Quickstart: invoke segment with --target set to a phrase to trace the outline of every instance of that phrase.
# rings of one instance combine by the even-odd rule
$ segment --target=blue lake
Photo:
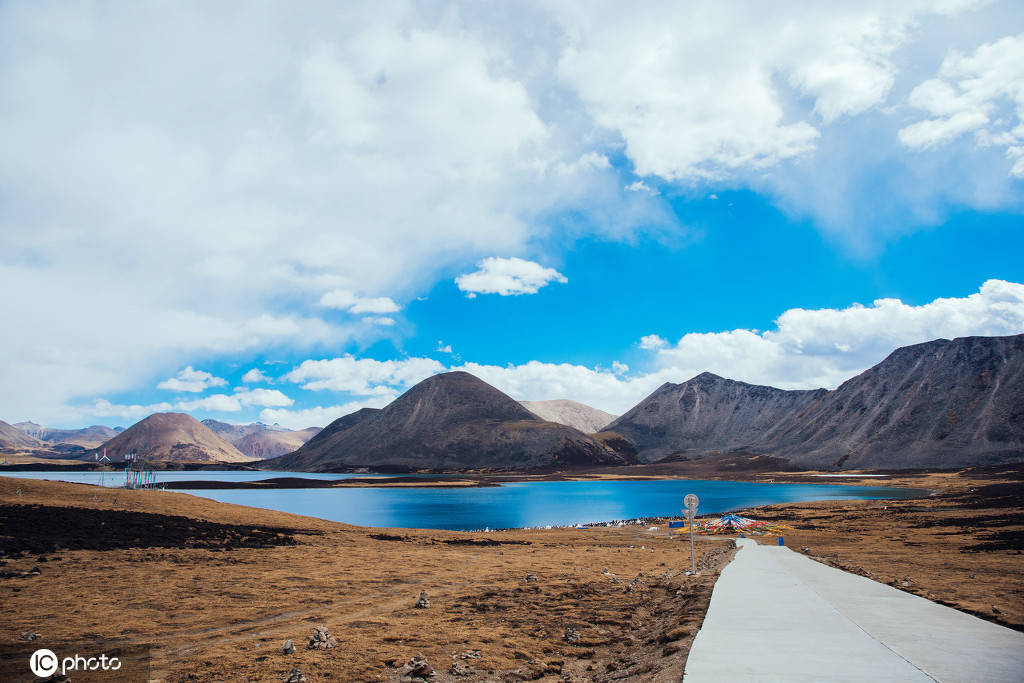
[[[496,487],[451,489],[405,488],[292,489],[262,490],[187,490],[183,492],[224,502],[282,511],[364,526],[461,530],[572,525],[623,519],[680,515],[684,495],[694,492],[700,499],[699,514],[719,513],[760,505],[818,500],[904,498],[922,494],[915,489],[818,484],[780,484],[702,480],[661,480],[653,481],[568,481],[508,483]],[[158,472],[158,482],[197,480],[249,481],[281,476],[293,476],[323,479],[341,479],[368,475],[208,471],[204,472]],[[100,473],[11,472],[0,475],[99,484]],[[104,486],[118,486],[125,480],[122,473],[107,473],[102,477]]]

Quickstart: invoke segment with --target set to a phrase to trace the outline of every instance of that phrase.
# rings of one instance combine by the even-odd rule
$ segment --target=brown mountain
[[[1001,337],[973,337],[933,341],[896,350],[882,362],[841,385],[758,446],[758,450],[775,452],[800,465],[848,468],[926,468],[994,464],[1024,460],[1024,335]]]
[[[973,337],[934,341],[898,349],[885,360],[833,390],[788,391],[729,380],[705,373],[681,384],[666,384],[607,427],[632,440],[644,462],[665,458],[693,458],[716,451],[740,451],[781,456],[801,466],[821,468],[938,468],[1024,460],[1024,335],[1006,337]]]
[[[93,449],[120,433],[124,429],[118,428],[112,428],[101,425],[95,425],[78,429],[57,429],[45,427],[30,421],[17,423],[14,426],[30,435],[50,444],[67,444],[87,449]]]
[[[245,454],[258,459],[267,459],[293,452],[299,448],[321,430],[314,427],[301,430],[291,430],[267,429],[252,432],[232,443],[236,448]]]
[[[254,459],[244,454],[193,417],[180,413],[157,413],[139,421],[102,445],[111,460],[122,461],[128,453],[137,453],[141,459],[151,461],[200,462],[248,462]],[[89,455],[102,449],[94,449]]]
[[[651,462],[670,455],[703,454],[712,451],[727,451],[741,449],[761,440],[778,428],[779,422],[806,409],[828,392],[822,389],[810,391],[789,391],[730,380],[710,373],[704,373],[680,384],[667,383],[606,427],[621,434],[634,444],[642,462]]]
[[[39,440],[10,424],[0,420],[0,450],[11,452],[45,448],[46,445]]]
[[[201,421],[206,426],[233,445],[244,454],[257,459],[267,459],[295,451],[321,430],[317,427],[312,427],[301,430],[290,430],[277,427],[270,427],[261,423],[253,423],[246,425],[236,425],[211,419]]]
[[[336,420],[294,453],[267,462],[272,469],[320,471],[366,467],[379,470],[399,470],[522,469],[556,465],[591,464],[623,464],[632,460],[631,456],[567,426],[542,420],[513,399],[469,373],[451,372],[427,378],[381,410],[365,409]]]
[[[588,434],[599,432],[616,418],[616,416],[584,404],[575,401],[563,399],[540,401],[521,401],[522,405],[542,419],[566,425]]]
[[[263,431],[268,429],[267,425],[260,423],[253,423],[245,425],[238,425],[224,422],[213,419],[206,419],[201,422],[224,439],[232,444],[254,432]]]

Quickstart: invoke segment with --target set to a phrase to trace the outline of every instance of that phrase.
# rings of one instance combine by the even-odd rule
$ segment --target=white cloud
[[[626,374],[629,370],[629,366],[626,364],[616,360],[612,364],[612,370],[614,374],[619,375]]]
[[[351,303],[352,314],[394,312],[396,301],[426,291],[437,275],[497,251],[515,253],[533,237],[539,217],[568,210],[597,218],[588,231],[627,234],[637,226],[664,223],[666,212],[648,198],[634,197],[620,206],[621,181],[601,150],[555,109],[549,122],[539,113],[551,79],[531,80],[532,59],[556,51],[555,43],[516,49],[488,12],[443,13],[411,4],[350,3],[343,12],[263,6],[254,8],[183,3],[139,6],[101,18],[89,5],[4,4],[0,10],[0,174],[13,201],[0,203],[0,291],[32,292],[32,296],[2,298],[0,315],[20,322],[0,337],[0,355],[21,360],[0,370],[0,385],[27,387],[23,394],[0,396],[0,415],[29,415],[51,422],[69,419],[81,398],[131,390],[152,379],[154,368],[176,368],[196,358],[260,347],[333,348],[392,335],[386,326],[335,322],[315,302],[333,291],[387,292],[396,298],[370,297]],[[114,334],[94,323],[99,312],[130,324],[131,334]]]
[[[257,368],[252,368],[242,376],[242,381],[245,383],[263,383],[270,382],[271,378]]]
[[[148,405],[130,404],[132,405],[114,404],[105,399],[96,399],[87,411],[89,415],[131,418],[140,419],[146,417],[154,413],[171,411],[175,408],[170,403],[164,402]]]
[[[238,388],[233,395],[217,394],[195,399],[178,401],[174,403],[163,402],[146,405],[134,404],[115,404],[105,399],[99,399],[83,410],[85,414],[92,416],[112,416],[139,419],[158,412],[176,411],[181,412],[238,412],[248,407],[257,406],[286,407],[294,404],[294,400],[276,390],[257,389],[249,390]]]
[[[455,278],[456,286],[471,297],[477,294],[499,294],[503,296],[527,294],[535,294],[542,287],[553,281],[564,283],[568,282],[567,278],[556,270],[516,257],[507,258],[497,257],[489,257],[478,263],[478,270]]]
[[[961,298],[941,298],[920,306],[908,305],[897,299],[878,299],[870,307],[856,304],[844,309],[789,309],[779,316],[774,329],[759,333],[741,329],[718,333],[692,333],[684,335],[674,346],[658,350],[655,357],[658,368],[685,379],[706,370],[733,379],[785,388],[832,388],[880,361],[896,348],[940,338],[1010,335],[1024,332],[1024,285],[990,279],[974,294]]]
[[[261,388],[251,389],[245,389],[241,387],[235,389],[235,393],[232,398],[238,400],[242,406],[283,407],[294,405],[294,400],[277,390],[270,390]]]
[[[651,2],[636,6],[608,1],[559,6],[556,11],[569,39],[557,68],[562,81],[577,92],[598,124],[621,133],[638,176],[656,175],[669,180],[724,177],[738,170],[769,167],[814,150],[821,126],[883,104],[895,80],[894,52],[906,42],[921,15],[954,12],[974,5],[969,2],[932,3],[923,1],[898,3],[870,2],[757,6],[707,2]],[[813,113],[794,108],[783,82],[813,103]]]
[[[645,192],[651,194],[657,194],[657,191],[648,186],[643,180],[638,180],[624,187],[625,191],[638,192]]]
[[[188,366],[173,377],[158,383],[157,388],[173,391],[198,393],[215,386],[223,386],[228,383],[225,379],[214,376],[207,372],[194,370],[192,366]]]
[[[393,326],[397,323],[392,317],[364,317],[362,321],[371,325],[375,325],[387,327]]]
[[[639,344],[640,348],[647,350],[662,348],[668,345],[668,342],[657,334],[652,334],[641,337]]]
[[[442,353],[452,354],[453,352],[452,346],[449,344],[445,344],[442,340],[438,340],[436,351]]]
[[[1009,174],[1024,178],[1024,33],[981,45],[971,55],[955,50],[951,51],[941,65],[937,77],[923,82],[912,91],[908,103],[932,117],[904,127],[899,132],[899,139],[908,147],[922,149],[944,145],[967,133],[974,133],[978,146],[1002,146],[1012,163]]]
[[[380,408],[388,404],[394,396],[373,398],[363,401],[355,401],[333,406],[321,406],[299,410],[277,409],[266,409],[260,412],[260,421],[271,424],[277,423],[286,428],[293,429],[301,429],[312,426],[324,427],[340,417],[354,412],[365,407]]]
[[[436,360],[425,358],[379,361],[371,359],[357,359],[349,354],[338,358],[318,360],[307,360],[285,375],[284,379],[299,384],[305,389],[317,391],[324,390],[339,391],[362,396],[378,395],[393,396],[396,390],[403,390],[432,375],[444,371],[444,366]]]
[[[336,289],[323,294],[319,301],[319,305],[325,307],[346,310],[355,314],[369,313],[382,314],[397,312],[401,309],[393,300],[387,297],[366,298],[360,297],[350,290]]]

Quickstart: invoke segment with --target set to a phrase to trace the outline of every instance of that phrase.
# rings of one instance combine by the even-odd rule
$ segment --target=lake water
[[[282,511],[364,526],[464,530],[567,525],[636,518],[680,515],[684,495],[694,492],[700,499],[699,514],[720,513],[760,505],[818,500],[904,498],[920,494],[920,490],[885,487],[846,486],[823,484],[778,484],[701,480],[659,480],[655,481],[568,481],[508,483],[495,487],[454,489],[364,488],[248,490],[187,490],[183,492],[224,502]],[[204,480],[249,481],[281,476],[332,479],[368,476],[352,474],[208,472],[157,472],[158,481]],[[102,476],[98,473],[13,472],[0,475],[99,484]],[[106,473],[102,482],[109,487],[124,483],[123,473]]]

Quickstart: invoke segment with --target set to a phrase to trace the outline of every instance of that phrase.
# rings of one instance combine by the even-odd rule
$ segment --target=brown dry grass
[[[681,542],[635,528],[523,531],[483,534],[358,528],[284,513],[224,504],[176,492],[103,490],[87,485],[0,478],[0,504],[31,504],[160,513],[224,523],[281,526],[307,530],[297,546],[219,551],[196,549],[59,550],[41,565],[34,556],[9,559],[6,569],[26,570],[38,564],[42,575],[0,580],[4,616],[0,636],[9,643],[26,631],[39,632],[46,642],[142,642],[154,646],[154,676],[168,680],[282,680],[292,667],[300,668],[311,680],[394,680],[397,667],[420,652],[440,672],[436,680],[679,680],[692,638],[703,618],[718,569],[728,560],[730,541],[706,538],[697,545],[707,567],[695,578],[680,572],[690,560]],[[323,652],[304,649],[316,624],[326,624],[340,646]],[[457,678],[447,673],[454,656],[476,651],[481,655],[453,660],[475,673]],[[421,590],[426,590],[433,607],[424,611],[411,608]],[[563,639],[567,625],[579,629],[583,640],[573,645]],[[453,545],[445,541],[498,540],[497,546]],[[286,657],[277,650],[285,638],[293,640],[297,653]]]

